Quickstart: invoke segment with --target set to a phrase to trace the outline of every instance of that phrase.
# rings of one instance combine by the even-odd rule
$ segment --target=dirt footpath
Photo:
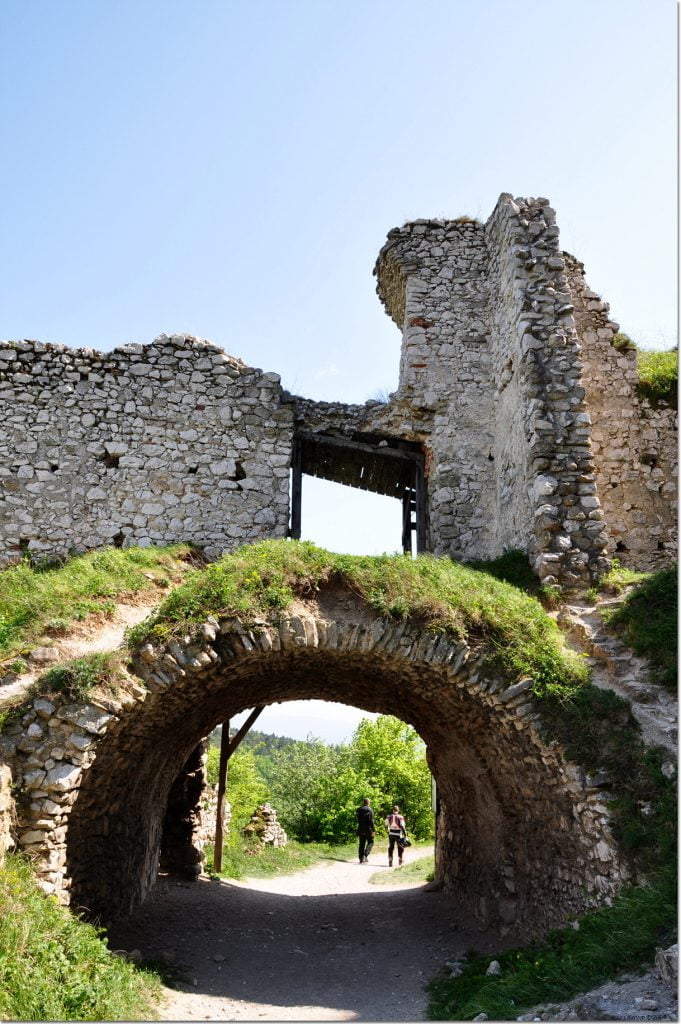
[[[150,898],[129,923],[110,928],[111,949],[139,950],[145,958],[163,957],[177,965],[184,978],[176,990],[169,990],[159,1015],[166,1020],[230,1020],[270,1021],[303,1020],[424,1021],[427,999],[423,986],[444,963],[473,948],[486,948],[471,920],[440,892],[428,892],[420,882],[391,886],[370,884],[368,878],[378,870],[389,871],[382,856],[374,855],[370,865],[331,859],[296,875],[228,883],[204,879],[189,884],[162,877]]]

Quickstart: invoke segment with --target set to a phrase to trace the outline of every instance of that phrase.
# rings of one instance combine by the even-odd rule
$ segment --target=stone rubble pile
[[[257,807],[249,822],[242,829],[244,836],[256,838],[262,846],[284,847],[287,843],[288,838],[286,833],[278,821],[276,812],[268,802]]]

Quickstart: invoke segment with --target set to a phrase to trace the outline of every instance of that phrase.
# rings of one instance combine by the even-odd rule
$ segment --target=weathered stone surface
[[[64,901],[72,900],[97,912],[124,912],[144,898],[154,881],[159,863],[194,878],[200,872],[206,835],[202,809],[205,756],[200,741],[219,723],[254,705],[313,697],[344,702],[401,717],[414,725],[426,743],[430,767],[438,781],[438,885],[451,892],[486,924],[519,936],[543,930],[609,900],[627,875],[610,831],[608,802],[601,791],[585,789],[586,774],[543,740],[531,695],[532,679],[490,679],[480,671],[485,652],[431,634],[407,621],[383,620],[352,594],[339,603],[337,594],[320,587],[312,604],[251,629],[235,618],[210,624],[197,638],[175,639],[165,648],[143,649],[132,666],[140,678],[139,698],[110,716],[95,705],[63,703],[59,694],[49,696],[55,711],[48,720],[38,715],[44,696],[10,730],[27,738],[8,758],[27,800],[19,803],[18,840],[35,860],[43,885]],[[202,670],[169,674],[162,687],[156,686],[157,664],[170,656],[176,664],[197,661]],[[270,812],[260,820],[266,841],[283,841]],[[260,644],[267,627],[268,637],[285,637],[284,644]],[[38,722],[41,735],[27,736],[27,730]]]
[[[204,546],[210,558],[261,538],[286,536],[289,528],[289,471],[297,432],[348,438],[374,437],[394,446],[409,444],[423,456],[427,495],[426,550],[460,559],[494,557],[509,548],[526,549],[544,582],[582,589],[605,568],[607,554],[642,569],[669,563],[675,551],[676,416],[673,409],[653,409],[637,398],[635,354],[618,352],[611,344],[616,329],[605,305],[585,285],[581,264],[560,250],[554,212],[546,202],[503,194],[485,225],[471,220],[416,220],[390,232],[375,267],[379,297],[403,334],[399,386],[389,401],[350,406],[291,397],[281,389],[279,376],[251,368],[207,342],[183,335],[161,336],[148,346],[124,346],[108,354],[25,341],[0,344],[0,411],[4,428],[0,456],[9,470],[0,480],[0,561],[9,562],[23,553],[59,554],[101,546],[192,541]]]

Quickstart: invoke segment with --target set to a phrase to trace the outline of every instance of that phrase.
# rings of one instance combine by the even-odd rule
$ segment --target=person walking
[[[373,847],[375,832],[374,812],[371,807],[369,798],[364,798],[363,803],[356,811],[357,825],[357,832],[359,839],[359,864],[368,863],[368,858]]]
[[[402,866],[403,860],[403,842],[406,838],[406,825],[405,818],[401,815],[399,805],[393,805],[391,813],[385,818],[385,824],[388,831],[389,843],[388,855],[389,863],[389,867],[393,867],[393,854],[396,845],[398,852],[398,865]]]

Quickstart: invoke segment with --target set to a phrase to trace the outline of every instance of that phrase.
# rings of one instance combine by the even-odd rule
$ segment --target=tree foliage
[[[398,803],[406,816],[409,831],[416,839],[432,837],[433,821],[430,806],[430,775],[425,759],[424,745],[412,727],[390,716],[381,716],[375,721],[363,720],[349,744],[331,748],[318,739],[295,743],[274,754],[271,798],[287,831],[302,841],[341,842],[354,835],[356,824],[355,810],[366,796],[370,799],[376,815],[378,832],[383,829],[382,821],[394,803]]]

